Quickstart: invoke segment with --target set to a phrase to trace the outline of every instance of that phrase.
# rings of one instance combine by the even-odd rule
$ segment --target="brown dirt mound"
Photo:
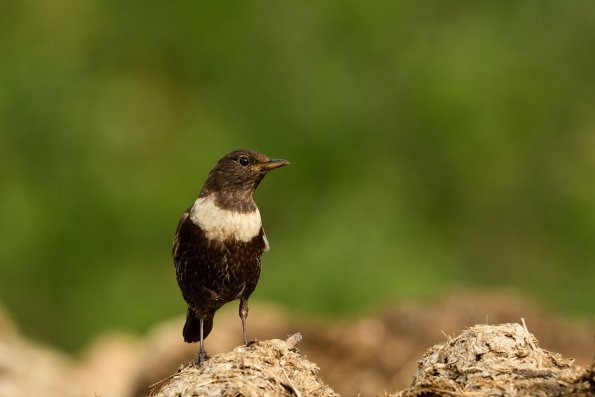
[[[529,327],[544,348],[576,359],[576,364],[586,367],[591,365],[594,351],[593,318],[564,318],[549,313],[522,296],[510,291],[491,292],[465,291],[422,303],[393,302],[382,309],[361,316],[346,318],[322,318],[293,313],[284,308],[256,301],[252,304],[249,321],[249,336],[264,340],[282,338],[299,331],[304,337],[299,350],[321,368],[320,375],[339,394],[374,396],[408,388],[418,367],[418,361],[429,347],[444,341],[444,334],[457,335],[465,328],[478,324],[514,323],[524,316]],[[128,333],[110,332],[101,335],[76,357],[33,342],[20,334],[8,314],[3,312],[0,302],[0,396],[96,396],[143,397],[148,394],[148,386],[176,372],[181,365],[195,358],[198,345],[184,343],[181,337],[184,318],[180,317],[157,324],[142,338]],[[241,327],[236,308],[230,305],[217,314],[214,331],[207,341],[207,350],[213,354],[228,352],[241,341]]]
[[[476,324],[488,324],[515,323],[524,317],[529,328],[545,349],[576,359],[576,364],[586,367],[592,362],[595,349],[593,338],[593,319],[571,319],[553,315],[531,301],[515,292],[503,290],[490,292],[464,291],[423,303],[402,302],[361,317],[328,321],[309,321],[299,318],[290,329],[301,332],[305,339],[300,349],[321,368],[320,376],[340,394],[353,395],[360,393],[367,396],[383,395],[385,390],[403,390],[409,386],[417,368],[417,362],[429,347],[444,341],[444,335],[459,335],[463,330]]]
[[[458,336],[429,349],[419,362],[418,370],[410,388],[398,393],[397,397],[428,396],[443,396],[447,395],[466,396],[488,395],[493,396],[533,396],[594,395],[593,372],[573,365],[573,360],[563,358],[561,355],[537,347],[537,340],[527,329],[523,320],[523,324],[477,325],[465,330]]]
[[[251,343],[249,346],[236,347],[232,352],[216,355],[199,366],[188,366],[183,368],[174,376],[158,385],[150,395],[157,397],[184,397],[208,395],[228,397],[244,396],[248,397],[269,396],[297,396],[332,397],[339,396],[332,389],[324,384],[318,376],[318,367],[301,356],[294,348],[301,339],[301,335],[295,334],[286,341],[276,339]]]

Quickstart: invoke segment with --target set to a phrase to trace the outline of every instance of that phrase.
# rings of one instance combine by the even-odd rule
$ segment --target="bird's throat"
[[[198,198],[194,203],[190,211],[190,217],[193,223],[200,227],[208,238],[223,241],[230,238],[245,242],[249,241],[259,234],[262,224],[259,210],[255,205],[252,211],[246,212],[220,207],[214,193],[210,195]]]

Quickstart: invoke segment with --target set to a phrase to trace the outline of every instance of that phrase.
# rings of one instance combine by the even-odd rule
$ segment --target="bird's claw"
[[[207,350],[199,350],[199,352],[196,359],[194,360],[193,364],[198,365],[196,366],[201,366],[204,362],[210,358],[210,357],[206,351]]]

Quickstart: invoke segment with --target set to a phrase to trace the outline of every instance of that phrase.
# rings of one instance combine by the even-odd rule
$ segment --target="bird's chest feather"
[[[192,302],[208,299],[219,301],[236,299],[238,295],[245,292],[250,293],[255,287],[260,274],[260,256],[268,246],[262,227],[250,241],[241,241],[234,237],[221,240],[217,238],[207,238],[205,230],[190,219],[190,215],[186,214],[181,221],[174,242],[173,251],[174,261],[178,283],[187,301]]]
[[[262,226],[262,222],[258,208],[250,212],[240,212],[218,207],[212,196],[197,198],[190,212],[190,218],[192,222],[201,228],[208,239],[223,241],[230,239],[234,239],[241,242],[246,242],[250,241],[259,234]]]

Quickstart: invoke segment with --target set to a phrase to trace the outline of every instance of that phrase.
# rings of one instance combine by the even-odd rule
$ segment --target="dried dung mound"
[[[318,377],[318,366],[304,358],[296,351],[295,346],[301,339],[301,335],[297,334],[284,341],[276,339],[255,342],[248,346],[241,346],[228,353],[215,355],[200,366],[188,366],[183,368],[175,375],[156,386],[150,395],[155,397],[218,396],[261,396],[265,395],[276,396],[294,396],[333,397],[338,395]]]
[[[456,337],[429,349],[418,364],[418,369],[410,388],[398,393],[398,397],[425,396],[475,396],[479,395],[502,396],[529,396],[594,395],[593,368],[586,370],[573,365],[573,360],[566,359],[556,353],[549,352],[538,347],[536,338],[528,331],[523,320],[523,324],[477,325],[466,330]]]
[[[305,337],[300,349],[321,368],[320,376],[340,394],[348,396],[360,393],[366,396],[384,395],[384,390],[402,390],[410,386],[421,357],[428,348],[445,340],[442,332],[456,336],[465,328],[478,324],[513,323],[524,317],[543,348],[560,353],[565,357],[575,358],[577,364],[586,367],[591,363],[594,351],[593,324],[588,315],[578,318],[560,317],[550,313],[521,295],[509,290],[494,291],[459,291],[425,303],[413,302],[402,302],[364,316],[326,320],[295,315],[286,317],[287,328],[275,329],[273,333],[254,333],[263,339],[291,333],[299,329]],[[232,311],[233,321],[229,327],[234,331],[235,341],[239,332],[233,326],[237,321],[237,312]],[[254,309],[249,315],[261,315],[264,309]],[[146,380],[145,385],[154,382],[154,377]],[[275,324],[283,325],[282,317]],[[175,335],[179,340],[179,329]]]

